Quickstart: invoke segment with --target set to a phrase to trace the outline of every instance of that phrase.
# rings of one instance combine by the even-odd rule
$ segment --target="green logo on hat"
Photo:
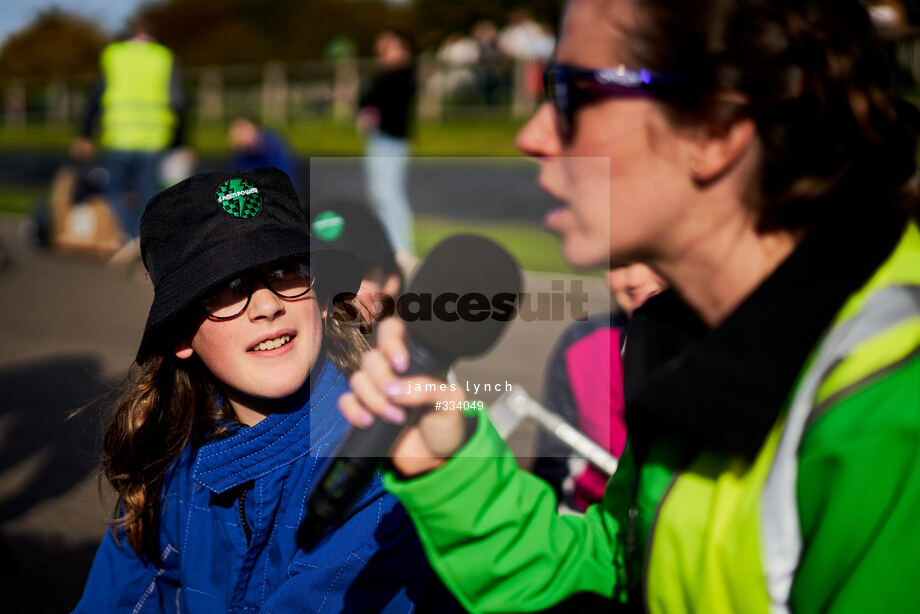
[[[247,219],[255,217],[262,209],[262,197],[259,189],[248,180],[241,178],[232,178],[219,185],[216,191],[218,204],[228,213],[238,218]]]
[[[333,242],[340,238],[345,228],[345,221],[341,216],[333,211],[324,211],[316,216],[311,225],[312,233],[322,240],[329,242]]]

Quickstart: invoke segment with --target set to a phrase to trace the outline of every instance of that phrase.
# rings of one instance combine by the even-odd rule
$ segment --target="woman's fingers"
[[[415,475],[429,471],[439,466],[463,444],[464,430],[461,411],[465,393],[441,379],[422,375],[398,376],[409,368],[409,355],[405,340],[405,324],[397,318],[390,318],[380,323],[378,330],[377,349],[364,353],[361,366],[350,378],[351,392],[340,397],[339,408],[345,418],[356,427],[367,428],[378,418],[398,425],[407,421],[406,407],[422,411],[417,423],[406,430],[392,452],[392,459],[397,469],[405,475]]]
[[[377,348],[386,358],[396,373],[404,373],[409,367],[409,354],[405,340],[405,324],[399,317],[389,317],[379,323],[377,334]]]
[[[402,424],[407,419],[404,410],[398,407],[389,400],[385,392],[385,387],[396,378],[389,364],[379,351],[373,350],[365,353],[362,359],[361,369],[352,374],[349,383],[356,400],[364,411],[380,417],[394,424]]]
[[[465,395],[454,385],[449,384],[444,380],[422,375],[414,375],[401,378],[395,378],[388,383],[383,390],[387,398],[394,404],[405,407],[421,408],[434,407],[440,402],[445,403],[452,401],[455,408],[458,402],[462,404]]]

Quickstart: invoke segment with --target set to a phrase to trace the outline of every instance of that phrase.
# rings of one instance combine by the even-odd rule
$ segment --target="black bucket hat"
[[[353,254],[312,237],[309,232],[309,222],[289,177],[283,172],[271,166],[246,171],[214,172],[195,175],[157,194],[149,202],[141,219],[140,244],[142,258],[154,287],[154,294],[137,359],[141,361],[149,352],[157,331],[212,287],[244,271],[278,259],[298,255],[309,255],[316,271],[316,294],[324,300],[345,292],[355,292],[361,283],[362,268]]]

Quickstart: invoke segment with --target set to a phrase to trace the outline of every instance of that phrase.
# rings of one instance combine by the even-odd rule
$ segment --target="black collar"
[[[673,290],[649,300],[636,314],[631,323],[624,361],[627,428],[640,459],[653,441],[663,437],[680,441],[690,454],[706,449],[753,459],[785,405],[787,397],[805,360],[849,295],[859,288],[888,256],[900,238],[905,221],[902,215],[893,214],[866,221],[843,215],[817,229],[716,329],[709,331]]]

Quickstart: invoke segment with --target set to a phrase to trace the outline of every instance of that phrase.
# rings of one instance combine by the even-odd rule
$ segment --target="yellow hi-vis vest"
[[[108,45],[102,52],[100,63],[106,86],[101,99],[101,144],[106,148],[128,151],[159,151],[165,149],[171,141],[176,118],[170,104],[170,85],[173,66],[173,55],[166,47],[152,42],[129,40]]]

